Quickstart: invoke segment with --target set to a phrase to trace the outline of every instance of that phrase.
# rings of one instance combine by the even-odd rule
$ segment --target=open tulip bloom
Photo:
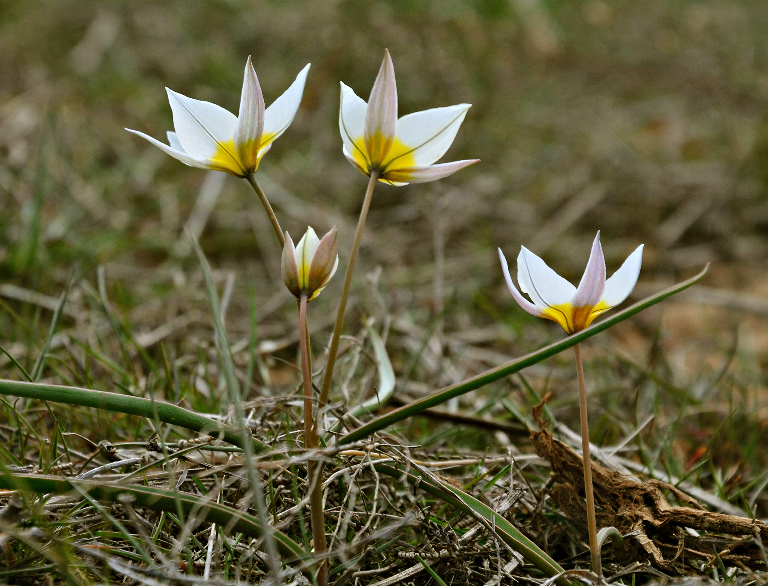
[[[518,280],[521,290],[530,297],[530,301],[520,293],[511,278],[506,258],[499,248],[499,256],[507,285],[515,301],[528,313],[558,322],[569,335],[587,328],[597,316],[624,301],[635,287],[641,266],[643,245],[639,246],[610,278],[606,280],[606,268],[598,231],[593,244],[587,267],[577,288],[557,274],[539,257],[522,246],[518,258]],[[578,374],[582,445],[584,466],[586,511],[592,567],[597,576],[602,577],[600,550],[598,542],[589,442],[587,399],[580,345],[576,344],[574,348]]]
[[[433,164],[443,156],[452,143],[471,104],[464,104],[432,109],[407,115],[398,119],[397,93],[393,63],[387,50],[368,103],[356,95],[352,89],[341,82],[340,129],[343,141],[343,151],[348,160],[363,173],[370,176],[372,172],[377,172],[380,181],[395,185],[433,181],[447,176],[478,161],[466,160],[437,164]]]
[[[169,146],[143,133],[129,129],[125,129],[144,138],[171,156],[192,167],[222,171],[240,177],[247,177],[257,170],[260,160],[270,148],[274,140],[286,130],[293,120],[300,105],[309,65],[305,66],[291,85],[270,107],[265,109],[264,99],[250,56],[245,67],[244,80],[238,117],[216,104],[190,98],[166,88],[173,115],[175,132],[167,132]]]
[[[499,248],[499,256],[507,285],[515,301],[528,313],[558,322],[569,335],[584,330],[600,314],[622,303],[635,287],[641,267],[643,245],[639,246],[607,281],[605,263],[598,232],[593,244],[590,257],[578,289],[555,272],[539,257],[522,246],[517,260],[519,288],[530,297],[530,301],[521,295],[511,278],[506,258]]]

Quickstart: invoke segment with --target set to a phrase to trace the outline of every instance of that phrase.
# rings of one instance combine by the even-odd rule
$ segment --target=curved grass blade
[[[176,514],[181,509],[188,517],[193,515],[201,522],[205,521],[215,523],[234,532],[239,532],[254,538],[263,537],[262,527],[257,518],[238,510],[212,501],[208,502],[195,495],[152,487],[133,485],[122,485],[93,481],[66,479],[61,477],[31,474],[14,474],[0,473],[0,488],[14,490],[29,491],[41,494],[61,493],[86,494],[96,500],[120,503],[127,495],[133,505]],[[310,554],[286,535],[273,529],[273,534],[278,550],[290,562],[305,560],[310,558]]]
[[[31,379],[36,382],[40,379],[51,345],[51,343],[58,327],[66,304],[67,299],[75,279],[75,273],[71,272],[54,312],[48,334],[40,354],[34,365],[30,375]]]
[[[16,381],[0,380],[0,395],[9,395],[43,400],[53,402],[90,407],[140,416],[152,419],[158,419],[162,422],[218,437],[230,444],[243,448],[243,442],[240,430],[228,425],[211,420],[207,417],[166,402],[121,394],[75,387]],[[253,450],[260,452],[269,449],[266,445],[252,437]]]
[[[374,411],[387,404],[394,394],[395,386],[395,374],[384,343],[381,337],[373,327],[366,323],[365,326],[368,331],[375,357],[378,374],[379,385],[375,395],[349,411],[352,416],[358,417]],[[325,439],[326,444],[330,438],[329,435],[338,430],[341,425],[341,420],[337,420],[329,426]]]
[[[627,560],[629,555],[627,547],[623,537],[616,527],[603,527],[598,533],[597,538],[599,551],[610,540],[613,549],[614,555],[618,561],[623,563]]]
[[[462,395],[520,371],[525,368],[538,363],[571,347],[688,288],[700,281],[707,272],[709,264],[700,273],[688,280],[651,296],[608,318],[560,341],[467,380],[445,388],[384,415],[353,431],[339,439],[339,444],[347,444],[364,438],[393,424],[413,416],[427,409],[441,404],[451,399]]]
[[[510,522],[477,499],[459,489],[441,481],[432,475],[415,467],[405,467],[390,463],[374,464],[377,471],[396,478],[403,479],[474,517],[484,520],[489,528],[502,540],[525,559],[550,577],[556,576],[564,572],[563,568],[534,543],[526,537]],[[572,586],[566,578],[561,578],[556,581],[563,586]]]

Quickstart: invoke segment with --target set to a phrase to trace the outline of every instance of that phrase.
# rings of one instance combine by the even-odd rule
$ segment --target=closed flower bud
[[[310,227],[295,247],[287,231],[282,256],[282,275],[285,283],[290,292],[297,298],[306,295],[308,300],[314,299],[328,283],[336,271],[338,264],[338,253],[337,231],[335,225],[322,239],[318,239],[314,230]]]

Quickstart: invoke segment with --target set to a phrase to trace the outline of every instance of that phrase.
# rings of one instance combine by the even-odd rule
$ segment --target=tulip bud
[[[282,274],[284,282],[291,293],[297,298],[306,295],[308,300],[314,299],[328,283],[336,271],[338,264],[338,253],[337,231],[335,225],[322,239],[318,239],[314,230],[310,226],[296,247],[287,231],[282,256]]]

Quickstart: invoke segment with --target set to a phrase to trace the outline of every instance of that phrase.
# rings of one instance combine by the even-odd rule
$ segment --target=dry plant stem
[[[327,402],[341,333],[343,327],[344,317],[357,255],[359,250],[363,232],[374,189],[380,173],[377,169],[371,172],[356,230],[348,264],[333,333],[325,369],[323,384],[319,399],[319,409],[323,408]]]
[[[302,366],[304,387],[304,412],[305,448],[311,450],[316,449],[318,445],[317,425],[314,424],[313,409],[313,391],[309,342],[306,310],[308,298],[306,294],[302,294],[299,303],[300,337]],[[310,495],[310,504],[311,522],[315,554],[322,556],[327,551],[322,492],[322,464],[311,459],[308,462],[308,472],[307,476]],[[322,559],[318,566],[317,581],[320,586],[326,586],[328,573],[328,563],[327,559]]]
[[[285,238],[279,223],[272,207],[260,185],[257,181],[254,174],[250,174],[245,177],[256,192],[260,200],[263,205],[275,232],[281,247],[283,247],[285,242]]]
[[[602,572],[600,551],[598,546],[596,522],[596,517],[589,443],[589,432],[585,382],[580,344],[574,345],[579,386],[579,398],[581,422],[582,447],[583,455],[586,502],[588,528],[590,549],[593,572],[602,579]]]

